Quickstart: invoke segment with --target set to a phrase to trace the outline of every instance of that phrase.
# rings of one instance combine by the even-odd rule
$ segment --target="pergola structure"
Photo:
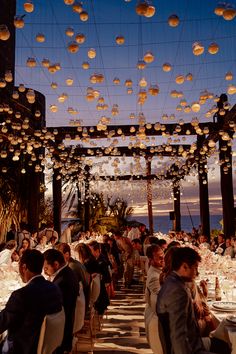
[[[27,220],[34,228],[38,229],[39,211],[39,203],[44,194],[40,190],[40,181],[43,181],[43,169],[39,161],[45,160],[45,149],[49,150],[54,160],[53,189],[54,211],[54,220],[55,228],[60,234],[61,226],[62,174],[61,169],[68,160],[72,164],[87,156],[97,157],[110,156],[140,156],[146,159],[146,176],[131,175],[115,176],[98,176],[102,180],[138,180],[143,179],[147,181],[147,197],[150,233],[153,232],[152,194],[152,183],[158,183],[158,180],[168,179],[172,180],[174,200],[174,207],[175,231],[181,230],[180,199],[179,181],[190,171],[193,166],[197,166],[199,177],[200,214],[203,233],[209,237],[210,233],[207,168],[207,159],[215,149],[215,144],[219,141],[219,153],[224,230],[225,236],[231,236],[235,234],[234,213],[234,202],[232,172],[232,153],[231,144],[236,124],[236,105],[230,111],[224,108],[222,113],[223,104],[227,99],[226,95],[222,95],[218,105],[218,113],[216,113],[212,122],[200,123],[196,120],[188,123],[178,124],[162,124],[158,122],[147,125],[127,125],[121,126],[109,125],[102,129],[94,127],[46,127],[45,112],[45,101],[43,95],[35,90],[33,104],[27,97],[27,93],[33,94],[29,89],[22,93],[14,84],[15,42],[15,28],[13,24],[15,13],[15,1],[1,0],[0,23],[6,24],[12,36],[6,41],[0,41],[1,58],[0,63],[0,78],[4,77],[7,71],[12,71],[12,80],[0,92],[0,103],[2,108],[0,114],[2,127],[0,147],[2,151],[8,151],[7,158],[0,159],[0,166],[4,169],[7,161],[9,169],[22,170],[22,162],[25,167],[25,177],[18,173],[15,180],[25,189],[25,200],[27,200]],[[164,137],[179,136],[196,136],[196,142],[190,145],[167,144],[163,145],[138,147],[116,146],[105,148],[100,147],[96,148],[84,147],[89,139],[117,138],[125,136],[141,138],[160,136]],[[156,175],[152,173],[151,163],[154,156],[180,156],[185,159],[185,163],[180,166],[174,162],[164,175]],[[88,166],[84,166],[82,172],[79,167],[71,173],[74,179],[83,174],[86,192],[89,196],[89,181],[94,178]],[[85,227],[87,230],[89,223],[89,199],[87,198],[85,205]],[[79,146],[66,148],[63,141],[74,140],[82,144]],[[20,91],[18,99],[14,98],[13,91]],[[13,156],[20,157],[14,160]],[[34,147],[29,149],[29,145]]]

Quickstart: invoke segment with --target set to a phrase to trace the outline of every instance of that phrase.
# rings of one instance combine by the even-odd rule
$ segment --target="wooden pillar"
[[[59,174],[57,170],[54,170],[53,177],[53,186],[52,184],[53,190],[53,214],[54,228],[58,233],[60,238],[61,232],[61,217],[62,193],[62,182],[60,177],[59,179]]]
[[[28,209],[27,214],[28,224],[31,230],[38,230],[39,226],[40,201],[41,196],[40,191],[40,186],[41,174],[34,171],[34,167],[31,167],[29,171],[27,187],[28,191]]]
[[[199,184],[200,216],[202,234],[206,236],[209,241],[210,237],[210,223],[209,202],[208,184],[207,165],[207,159],[202,148],[202,144],[205,139],[205,135],[199,136],[198,134],[197,138],[198,152],[199,150],[198,159],[198,168]]]
[[[10,84],[8,83],[6,89],[14,86],[14,81],[15,59],[15,34],[14,17],[16,13],[16,0],[0,0],[0,25],[6,25],[10,33],[10,37],[7,41],[0,40],[0,78],[4,78],[5,72],[6,70],[10,70],[13,76],[13,80]]]
[[[85,167],[85,178],[84,182],[85,188],[85,193],[84,210],[84,231],[89,231],[90,212],[90,192],[89,187],[90,175],[89,170],[90,172],[90,168],[87,164]]]
[[[152,235],[154,230],[153,223],[153,218],[152,199],[152,182],[151,178],[149,178],[151,175],[151,158],[149,157],[147,158],[146,159],[146,167],[147,185],[147,199],[148,213],[149,225],[149,229],[150,235]]]
[[[220,151],[219,155],[220,163],[221,191],[222,197],[223,219],[223,225],[224,233],[226,237],[230,237],[235,235],[234,211],[234,198],[233,189],[232,166],[232,149],[230,144],[227,144],[231,141],[226,141],[222,140],[223,134],[221,137],[220,135],[219,146]],[[232,133],[228,131],[228,135],[232,138]]]
[[[173,230],[179,232],[177,231],[181,231],[181,217],[180,200],[180,188],[179,181],[173,183],[173,188],[174,206],[174,215],[173,226]]]

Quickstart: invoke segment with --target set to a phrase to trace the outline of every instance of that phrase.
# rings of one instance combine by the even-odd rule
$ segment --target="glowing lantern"
[[[151,51],[147,51],[149,52],[146,52],[143,58],[143,60],[147,63],[152,63],[154,60],[154,56]]]
[[[80,33],[78,33],[75,38],[76,42],[80,44],[83,44],[84,43],[86,38],[84,34]]]
[[[35,58],[28,58],[26,64],[27,66],[31,68],[36,67],[36,62]]]
[[[228,21],[233,20],[235,18],[236,14],[236,10],[233,8],[229,6],[229,7],[226,8],[223,12],[223,18]]]
[[[233,80],[233,76],[232,72],[227,72],[225,76],[225,80],[228,81],[229,81]]]
[[[50,105],[50,111],[54,113],[56,113],[58,111],[58,107],[54,104]]]
[[[31,0],[29,0],[25,2],[23,6],[24,6],[24,10],[29,13],[33,12],[34,10],[34,5]]]
[[[227,91],[229,95],[231,95],[236,94],[236,86],[234,85],[230,85],[229,84],[228,89]]]
[[[225,9],[225,4],[223,3],[219,3],[216,7],[214,11],[214,13],[218,16],[222,16]]]
[[[74,12],[79,13],[79,14],[83,11],[82,4],[78,2],[74,3],[73,7],[72,7]]]
[[[7,83],[8,82],[12,82],[13,80],[13,76],[11,71],[9,70],[8,69],[5,73],[5,77],[4,77]]]
[[[175,82],[178,84],[183,84],[185,80],[185,77],[183,75],[179,75],[175,78]]]
[[[74,81],[72,78],[68,78],[67,80],[66,78],[66,82],[67,86],[72,86]]]
[[[45,41],[45,35],[41,33],[38,33],[36,36],[36,41],[40,43],[46,42]]]
[[[19,99],[19,92],[17,91],[13,91],[12,96],[13,99]]]
[[[158,85],[151,85],[148,90],[148,93],[153,96],[157,96],[160,90],[159,89]]]
[[[26,97],[29,103],[31,103],[31,104],[35,102],[35,93],[33,89],[28,89],[27,94],[26,92]]]
[[[72,41],[68,44],[67,48],[70,53],[74,53],[73,54],[78,52],[79,48],[78,44],[74,41]]]
[[[147,86],[147,82],[145,78],[141,78],[139,82],[139,86],[142,87],[146,87]]]
[[[141,70],[145,69],[146,65],[147,64],[143,61],[145,60],[139,60],[136,67],[137,67],[137,69]]]
[[[119,85],[120,83],[120,79],[116,77],[113,79],[113,83],[116,85]]]
[[[168,63],[164,63],[162,66],[162,68],[164,72],[168,72],[172,70],[172,68],[171,64]]]
[[[22,93],[25,92],[25,88],[24,84],[20,84],[18,88],[18,91]]]
[[[88,20],[89,16],[87,12],[83,10],[84,11],[80,12],[80,20],[84,22]]]
[[[0,40],[6,41],[7,40],[10,38],[10,33],[7,26],[3,24],[4,25],[0,25]]]
[[[88,51],[88,56],[90,59],[94,59],[96,56],[96,50],[94,48],[90,48]]]
[[[219,49],[219,47],[217,43],[211,43],[208,48],[208,52],[211,54],[213,54],[213,55],[218,53]]]
[[[76,0],[64,0],[64,3],[67,5],[73,5],[75,1]]]
[[[53,64],[48,66],[48,71],[52,74],[54,74],[57,70],[56,66],[54,65],[56,64]]]
[[[200,106],[199,102],[193,102],[191,106],[192,111],[196,113],[199,112],[201,107]]]
[[[192,81],[193,79],[193,75],[190,73],[188,73],[185,78],[186,78],[187,81]]]
[[[178,16],[174,14],[170,16],[169,15],[168,22],[169,26],[173,27],[177,27],[179,25],[180,21]]]
[[[88,62],[83,62],[82,64],[82,68],[85,70],[89,69],[90,65]]]
[[[127,94],[132,94],[133,92],[133,91],[132,87],[128,87],[130,88],[127,88]]]
[[[204,52],[204,46],[199,42],[195,42],[194,44],[193,42],[192,48],[193,54],[196,56],[202,55]]]
[[[70,27],[69,27],[65,30],[65,34],[69,37],[73,37],[74,33],[74,29]]]
[[[152,5],[148,5],[147,11],[146,12],[144,16],[148,18],[153,17],[155,13],[155,11],[156,11],[154,6]]]
[[[117,44],[120,45],[124,44],[125,43],[125,39],[124,36],[120,35],[116,36],[116,40],[115,38]]]
[[[46,59],[44,58],[41,63],[43,67],[48,68],[50,66],[50,62],[49,59]]]
[[[15,16],[14,21],[14,26],[19,29],[23,28],[25,24],[24,21],[25,20],[21,17],[23,16]]]
[[[139,1],[137,5],[136,4],[136,9],[135,9],[137,14],[141,16],[145,16],[148,10],[148,3],[145,1]]]
[[[128,87],[132,87],[132,85],[133,83],[131,79],[127,79],[125,82],[125,86]]]
[[[6,81],[2,78],[0,78],[0,88],[5,88],[6,86]]]

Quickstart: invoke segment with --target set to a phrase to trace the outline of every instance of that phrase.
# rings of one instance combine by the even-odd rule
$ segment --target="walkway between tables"
[[[127,354],[132,353],[153,354],[146,340],[144,324],[144,304],[143,285],[133,285],[131,289],[125,289],[122,287],[116,291],[116,297],[112,300],[108,310],[107,315],[104,319],[104,323],[102,331],[98,333],[93,352],[103,354],[101,353],[120,354],[125,353]]]

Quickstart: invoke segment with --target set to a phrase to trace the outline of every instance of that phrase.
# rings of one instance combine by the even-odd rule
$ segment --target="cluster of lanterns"
[[[140,16],[143,16],[148,18],[154,16],[155,12],[155,6],[150,2],[152,1],[144,0],[139,0],[137,4],[135,9],[137,14]]]
[[[194,42],[192,46],[192,51],[195,56],[199,56],[203,54],[205,50],[204,46],[199,42]],[[219,51],[219,45],[217,43],[213,42],[208,47],[208,53],[214,55],[218,53]]]
[[[222,16],[225,20],[230,21],[234,19],[236,15],[236,9],[232,6],[234,5],[223,3],[219,3],[216,7],[214,11],[214,13],[218,16]]]

